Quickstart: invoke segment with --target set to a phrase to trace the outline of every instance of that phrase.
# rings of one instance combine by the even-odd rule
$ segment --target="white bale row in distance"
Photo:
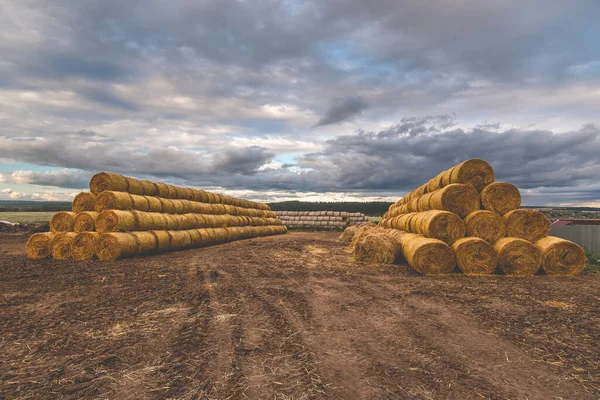
[[[356,213],[343,212],[331,211],[275,211],[275,213],[278,217],[287,216],[329,216],[352,217],[357,217],[364,216],[364,214],[358,212]]]
[[[294,221],[290,222],[284,222],[284,226],[299,227],[319,226],[338,227],[343,227],[347,226],[347,223],[342,221]]]
[[[346,218],[339,216],[340,217],[332,216],[299,216],[295,217],[287,216],[284,216],[280,217],[281,222],[282,221],[346,221]]]

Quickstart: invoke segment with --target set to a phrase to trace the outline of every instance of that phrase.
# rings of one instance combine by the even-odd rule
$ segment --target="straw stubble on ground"
[[[386,265],[355,262],[347,244],[337,241],[338,233],[319,232],[295,233],[240,241],[205,248],[112,262],[85,262],[27,259],[24,252],[27,235],[0,235],[0,303],[4,325],[0,349],[0,397],[18,399],[254,398],[437,399],[527,398],[532,399],[597,399],[600,395],[598,288],[600,275],[586,273],[578,277],[468,277],[458,273],[442,277],[421,277],[404,265]]]

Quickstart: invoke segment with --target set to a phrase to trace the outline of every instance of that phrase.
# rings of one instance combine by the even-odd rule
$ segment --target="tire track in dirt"
[[[314,356],[303,339],[302,327],[296,323],[308,314],[300,310],[294,310],[293,314],[278,303],[278,298],[267,294],[268,290],[262,290],[255,283],[251,284],[236,268],[230,271],[233,291],[237,299],[240,328],[236,331],[232,339],[236,345],[236,353],[233,364],[236,375],[232,376],[229,383],[231,390],[239,394],[243,386],[249,398],[260,397],[322,398],[327,395],[327,389],[321,378]],[[271,394],[265,396],[265,391]]]
[[[373,335],[390,349],[402,347],[412,350],[415,354],[404,354],[403,358],[410,356],[409,371],[424,371],[426,376],[433,377],[426,385],[417,387],[423,397],[433,397],[437,392],[448,391],[448,384],[455,388],[449,393],[455,393],[455,397],[446,394],[445,398],[534,398],[528,393],[535,392],[542,399],[560,395],[577,393],[582,399],[587,396],[581,387],[561,380],[546,367],[536,364],[520,349],[508,342],[483,330],[457,310],[438,303],[431,303],[425,298],[404,293],[398,298],[395,286],[367,278],[368,285],[345,284],[342,290],[347,288],[363,298],[368,298],[372,304],[360,309],[370,308],[372,310],[363,314],[366,319],[377,317],[389,319],[383,326],[391,326],[390,315],[400,322],[394,336],[386,332],[380,332],[373,323]],[[376,364],[376,378],[397,375],[397,380],[406,380],[406,372],[395,368],[396,373],[389,373]],[[367,341],[357,344],[358,351],[372,351],[373,347]],[[457,337],[463,341],[457,346]]]

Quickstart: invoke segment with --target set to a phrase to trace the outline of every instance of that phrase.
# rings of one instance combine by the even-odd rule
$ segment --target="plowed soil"
[[[241,241],[212,247],[114,262],[29,261],[24,254],[26,234],[0,234],[0,399],[233,399],[242,398],[291,399],[598,399],[600,395],[600,275],[591,274],[570,278],[467,277],[458,274],[442,277],[421,277],[404,266],[371,265],[354,261],[346,245],[336,240],[338,234],[325,232],[296,232],[285,235]]]

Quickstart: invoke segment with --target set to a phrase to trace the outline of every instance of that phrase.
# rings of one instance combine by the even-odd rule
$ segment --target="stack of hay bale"
[[[405,260],[415,270],[424,274],[450,273],[457,266],[463,273],[473,275],[490,274],[497,270],[507,275],[527,276],[536,274],[541,268],[548,275],[573,275],[581,273],[585,265],[585,251],[575,243],[562,239],[548,236],[551,222],[539,211],[520,208],[521,196],[517,186],[504,182],[495,182],[494,171],[488,163],[480,159],[470,159],[442,173],[408,194],[390,207],[377,227],[364,226],[344,236],[346,240],[351,236],[356,259],[382,263],[392,263]]]
[[[344,228],[349,226],[368,222],[368,217],[361,213],[356,213],[329,211],[276,211],[275,215],[280,218],[284,225],[289,227],[308,228],[313,227],[336,228]]]
[[[116,174],[103,172],[93,176],[90,182],[90,192],[78,193],[73,202],[72,212],[58,212],[50,219],[50,232],[33,234],[26,245],[29,258],[45,258],[87,260],[96,257],[101,260],[111,260],[158,252],[172,251],[203,246],[248,238],[285,233],[287,229],[266,204],[244,200],[196,189],[178,187],[159,182],[140,180]]]

